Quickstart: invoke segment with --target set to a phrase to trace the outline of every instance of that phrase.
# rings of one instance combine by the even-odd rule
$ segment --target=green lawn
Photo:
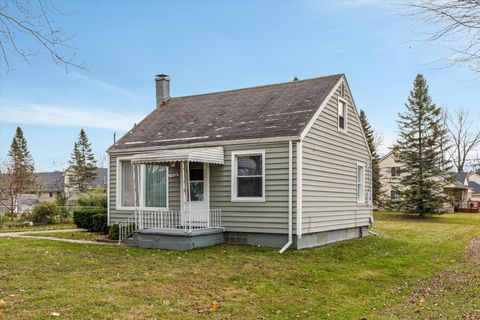
[[[103,236],[101,233],[84,231],[80,231],[76,231],[58,232],[53,232],[49,233],[45,232],[39,233],[34,233],[28,235],[30,236],[49,237],[62,238],[69,239],[82,240],[86,240],[93,241],[102,236]]]
[[[6,227],[0,228],[0,233],[11,232],[37,231],[55,230],[66,229],[73,229],[77,228],[75,224],[69,223],[58,223],[56,224],[42,225],[32,226],[10,227]]]
[[[244,246],[225,245],[186,252],[142,249],[122,246],[85,245],[34,239],[0,238],[0,299],[5,301],[4,314],[7,319],[174,319],[361,319],[462,319],[478,319],[480,314],[480,242],[470,242],[480,234],[480,214],[452,214],[430,219],[417,219],[395,214],[379,214],[373,230],[380,235],[319,248],[300,251],[288,251],[280,256],[275,249]],[[60,317],[51,316],[53,311],[59,313]],[[467,256],[464,250],[471,243]]]

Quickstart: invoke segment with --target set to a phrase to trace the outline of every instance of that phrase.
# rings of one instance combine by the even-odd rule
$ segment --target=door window
[[[204,201],[204,167],[202,163],[190,163],[189,171],[190,181],[190,197],[191,201]]]

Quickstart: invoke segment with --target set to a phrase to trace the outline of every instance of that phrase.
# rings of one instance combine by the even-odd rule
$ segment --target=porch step
[[[192,230],[189,232],[185,230],[144,229],[136,232],[133,236],[134,243],[140,247],[147,248],[152,248],[176,250],[190,250],[196,248],[205,247],[219,244],[224,242],[223,228],[210,228],[208,229],[204,229]]]

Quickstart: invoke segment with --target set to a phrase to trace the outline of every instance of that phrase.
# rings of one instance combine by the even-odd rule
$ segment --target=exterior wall
[[[227,232],[278,233],[288,233],[288,142],[277,142],[273,143],[261,143],[224,146],[225,165],[210,165],[210,208],[217,208],[222,209],[222,224]],[[265,202],[231,202],[231,151],[250,150],[260,150],[265,149]],[[134,215],[132,211],[116,209],[117,158],[130,156],[136,153],[110,154],[110,174],[109,179],[110,187],[109,192],[110,224],[119,222],[129,216]],[[180,205],[180,174],[172,178],[172,173],[179,172],[180,165],[176,162],[175,167],[169,167],[169,207],[178,209]],[[292,179],[293,189],[292,193],[293,221],[295,229],[295,200],[296,190],[295,143],[293,143],[293,175]]]
[[[337,102],[340,94],[340,88],[338,88],[304,138],[302,149],[302,229],[305,234],[325,231],[352,228],[369,225],[372,212],[369,200],[371,196],[371,162],[369,152],[350,93],[346,89],[344,98],[347,102],[347,132],[338,130]],[[365,203],[357,203],[356,183],[357,171],[357,163],[365,164]]]
[[[269,144],[241,145],[225,146],[225,162],[224,166],[210,166],[210,204],[211,208],[218,208],[222,209],[222,224],[227,232],[246,232],[269,233],[288,233],[288,142],[281,142]],[[249,150],[258,150],[265,149],[265,202],[231,202],[231,155],[232,151]],[[295,175],[292,180],[293,186],[293,197],[295,194]],[[293,163],[295,163],[295,157],[293,157]],[[295,215],[295,209],[293,209],[293,215]]]
[[[380,180],[381,190],[387,199],[391,201],[391,191],[394,189],[400,189],[400,181],[406,173],[402,172],[400,176],[391,176],[391,168],[396,167],[403,167],[402,163],[396,162],[393,153],[390,153],[383,158],[379,161],[380,176]]]
[[[59,192],[51,192],[52,196],[50,198],[50,192],[39,192],[38,194],[37,192],[38,201],[41,202],[52,202],[56,201],[59,197]]]

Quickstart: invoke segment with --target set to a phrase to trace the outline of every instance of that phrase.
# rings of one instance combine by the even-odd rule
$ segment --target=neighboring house
[[[156,79],[157,107],[143,120],[109,148],[109,202],[108,219],[110,225],[119,223],[121,239],[134,232],[132,241],[143,247],[186,249],[223,242],[301,249],[364,236],[372,222],[371,187],[371,157],[345,75],[336,75],[306,80],[205,94],[171,98],[169,93],[170,81],[167,75],[158,75]]]
[[[468,175],[468,185],[471,191],[471,200],[474,201],[480,202],[480,175],[474,172]]]
[[[100,188],[107,188],[108,173],[108,169],[106,168],[97,168],[97,173],[90,183],[90,187],[91,189]],[[72,174],[67,168],[65,175],[65,183],[64,181],[65,186],[64,190],[66,194],[66,197],[70,200],[74,200],[78,197],[78,192],[71,187],[69,181]]]
[[[58,172],[42,172],[36,173],[37,181],[35,188],[33,192],[38,198],[38,202],[53,202],[59,199],[62,191],[64,190],[65,180],[65,176],[64,172],[56,171]]]
[[[41,172],[35,173],[36,180],[30,193],[17,196],[17,204],[18,208],[16,212],[29,211],[34,204],[40,202],[53,202],[59,200],[62,192],[66,191],[67,188],[68,178],[65,172],[58,171],[54,172]],[[91,188],[107,188],[108,169],[104,168],[99,168],[97,171],[97,175],[91,182]],[[5,176],[0,173],[0,184],[5,183],[9,179],[1,179]],[[4,212],[8,211],[8,208],[0,208],[0,212]],[[4,190],[7,187],[3,187]]]
[[[381,158],[379,163],[380,171],[380,180],[382,191],[386,198],[385,201],[385,208],[380,208],[383,210],[397,210],[396,202],[400,200],[402,187],[400,181],[407,173],[403,164],[403,163],[396,161],[393,151],[391,151]],[[468,208],[470,206],[469,203],[473,199],[472,186],[477,183],[473,183],[469,182],[469,173],[452,173],[449,180],[439,176],[438,179],[445,179],[445,184],[442,191],[447,197],[450,200],[444,204],[442,212],[452,212],[456,210]],[[480,181],[480,176],[476,175],[479,181]]]

